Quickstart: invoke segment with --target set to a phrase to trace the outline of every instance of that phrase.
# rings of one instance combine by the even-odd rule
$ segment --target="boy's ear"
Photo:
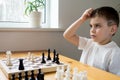
[[[116,33],[118,28],[117,29],[117,25],[112,25],[111,28],[111,33],[112,35]]]

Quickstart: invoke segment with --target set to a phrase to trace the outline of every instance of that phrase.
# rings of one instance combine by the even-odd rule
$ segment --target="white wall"
[[[69,53],[76,53],[74,46],[68,43],[63,37],[63,31],[40,31],[42,30],[38,31],[25,31],[27,30],[19,31],[1,31],[0,29],[0,52],[3,52],[8,50],[15,51],[24,51],[39,50],[48,50],[46,49],[50,48],[52,52],[54,48],[55,49],[56,49],[57,52],[61,54],[71,57],[74,55],[72,54],[69,56],[68,52]],[[79,58],[80,57],[76,58],[79,59]]]
[[[115,8],[119,3],[120,5],[120,0],[59,0],[59,22],[60,26],[66,28],[74,21],[80,17],[85,10],[91,7],[91,8],[95,8],[103,6],[111,6]]]
[[[64,31],[1,31],[0,29],[0,51],[5,51],[9,50],[14,51],[38,50],[47,49],[49,48],[53,50],[54,48],[56,49],[58,53],[62,53],[62,54],[75,59],[79,60],[79,58],[81,51],[78,51],[77,47],[74,46],[65,40],[62,35]],[[59,0],[59,25],[60,27],[65,29],[72,23],[77,19],[81,16],[80,15],[84,12],[84,10],[90,7],[95,8],[102,6],[110,6],[115,7],[119,2],[120,4],[120,0]],[[79,35],[89,37],[89,26],[87,21],[78,31],[78,33]],[[119,32],[114,38],[114,39],[120,46],[120,30],[119,28]]]

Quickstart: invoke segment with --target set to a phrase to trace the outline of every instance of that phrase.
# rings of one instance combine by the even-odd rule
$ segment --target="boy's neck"
[[[113,40],[107,40],[109,41],[97,42],[99,45],[105,45],[111,42]]]

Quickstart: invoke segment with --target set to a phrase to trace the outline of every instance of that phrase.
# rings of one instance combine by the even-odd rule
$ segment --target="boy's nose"
[[[90,30],[91,33],[95,33],[96,30],[93,26]]]

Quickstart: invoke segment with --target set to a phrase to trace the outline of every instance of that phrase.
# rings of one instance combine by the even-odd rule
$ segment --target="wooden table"
[[[60,55],[59,59],[60,57],[60,61],[64,61],[66,63],[70,64],[71,68],[71,73],[73,69],[73,68],[77,67],[79,70],[80,71],[85,71],[83,70],[87,71],[88,79],[89,80],[120,80],[120,77],[116,75],[112,74],[102,70],[89,66],[85,64],[80,63],[80,62],[70,58]],[[45,76],[45,80],[55,80],[55,72],[49,72],[51,73],[46,73]],[[16,52],[18,53],[14,53],[13,52],[12,57],[15,58],[26,56],[28,55],[27,52]],[[0,75],[1,79],[0,80],[8,80],[1,70],[0,71]],[[6,58],[5,53],[0,53],[0,59],[2,59]],[[39,55],[43,52],[33,52],[35,56],[41,56]]]

